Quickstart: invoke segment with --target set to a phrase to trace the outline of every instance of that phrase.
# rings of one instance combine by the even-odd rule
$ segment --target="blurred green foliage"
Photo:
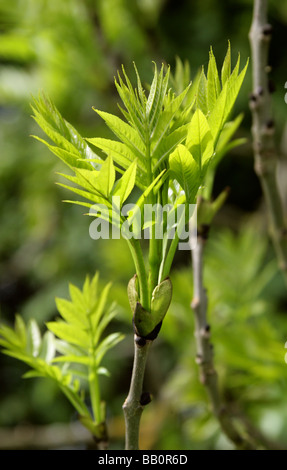
[[[113,386],[103,381],[111,417],[121,416],[121,404],[127,392],[132,356],[130,317],[126,289],[127,280],[134,274],[128,250],[122,241],[92,241],[88,235],[89,221],[83,217],[81,208],[60,204],[68,193],[55,185],[55,172],[64,170],[62,165],[29,136],[36,132],[28,102],[42,90],[48,93],[66,118],[85,136],[108,135],[101,120],[92,110],[92,106],[115,113],[117,104],[113,78],[123,62],[128,73],[136,62],[141,75],[148,80],[152,75],[152,60],[174,64],[177,56],[190,62],[191,75],[195,76],[200,66],[207,63],[210,44],[221,64],[230,39],[234,53],[240,51],[243,64],[250,54],[248,39],[252,10],[252,0],[205,1],[145,0],[68,0],[61,2],[54,0],[0,0],[0,269],[0,294],[1,316],[11,324],[17,311],[27,319],[33,317],[41,324],[56,316],[55,296],[67,297],[67,280],[81,286],[85,276],[100,270],[103,282],[113,279],[112,296],[121,306],[120,329],[128,334],[116,356],[109,360]],[[286,366],[284,361],[286,293],[275,263],[273,249],[266,243],[265,214],[261,210],[261,191],[253,170],[248,99],[251,84],[250,67],[235,112],[246,112],[237,137],[247,137],[247,144],[231,152],[221,164],[215,180],[214,196],[229,184],[231,191],[229,200],[217,219],[207,247],[205,281],[209,296],[209,314],[221,389],[227,401],[240,406],[250,418],[272,437],[286,440]],[[191,270],[186,252],[179,252],[173,269],[174,299],[160,337],[153,348],[145,385],[154,393],[156,402],[161,399],[163,411],[158,414],[157,427],[147,423],[149,445],[160,448],[227,448],[229,444],[223,438],[210,414],[204,391],[198,381],[194,355],[192,312],[189,307],[192,296]],[[21,422],[46,423],[73,419],[71,408],[51,383],[21,381],[20,377],[26,370],[22,365],[1,356],[0,426],[13,425]],[[270,77],[275,83],[274,104],[279,141],[286,117],[285,93],[286,69],[282,47],[286,37],[287,3],[269,0],[270,20],[274,28],[270,57],[272,69]],[[251,229],[246,230],[245,219],[250,219]],[[222,226],[233,230],[220,232]]]

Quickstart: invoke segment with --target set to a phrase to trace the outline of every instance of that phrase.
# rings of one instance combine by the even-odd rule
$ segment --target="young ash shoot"
[[[109,376],[108,370],[100,365],[107,351],[124,338],[119,332],[103,337],[106,328],[116,314],[115,305],[107,306],[110,283],[100,292],[98,272],[92,279],[86,278],[82,291],[72,284],[69,285],[71,300],[57,298],[56,302],[60,317],[57,321],[47,323],[47,330],[42,337],[36,321],[32,319],[26,326],[20,314],[16,316],[14,329],[0,323],[0,345],[4,348],[1,352],[22,361],[30,367],[29,371],[24,374],[24,378],[40,377],[49,378],[56,382],[58,386],[74,407],[82,424],[91,432],[100,448],[105,448],[108,441],[106,422],[105,404],[101,398],[99,383],[99,374]],[[91,405],[91,410],[86,402],[85,395],[87,391]]]
[[[232,71],[230,45],[220,74],[211,48],[207,73],[202,70],[193,83],[185,83],[187,74],[183,66],[178,68],[175,77],[171,76],[169,67],[154,67],[154,74],[150,86],[144,87],[138,71],[134,65],[136,84],[135,88],[123,67],[114,82],[122,103],[119,108],[122,117],[94,109],[113,133],[110,138],[97,137],[85,139],[64,119],[51,101],[46,96],[40,96],[33,101],[34,118],[50,140],[36,137],[69,167],[70,173],[61,174],[68,182],[59,184],[82,199],[67,201],[86,207],[91,217],[99,217],[119,230],[128,243],[135,266],[135,275],[128,284],[128,294],[133,318],[135,355],[130,390],[123,406],[126,424],[126,449],[135,449],[139,448],[139,429],[141,413],[148,400],[143,400],[142,387],[148,350],[158,334],[172,298],[172,286],[169,275],[183,229],[188,224],[190,216],[189,208],[200,196],[209,201],[206,211],[210,220],[225,198],[221,195],[215,204],[210,202],[215,168],[222,157],[236,143],[229,142],[243,117],[228,121],[246,72],[247,64],[240,72],[240,57]],[[139,236],[148,229],[148,255],[146,258]],[[98,401],[94,400],[94,414],[97,422],[103,420]],[[152,211],[152,217],[146,225],[142,216],[148,204]],[[134,202],[133,210],[124,213],[123,207],[126,200]],[[55,334],[61,334],[63,325],[54,324],[49,326]],[[89,367],[91,378],[95,375],[95,366]],[[175,223],[170,223],[169,214],[174,214]]]

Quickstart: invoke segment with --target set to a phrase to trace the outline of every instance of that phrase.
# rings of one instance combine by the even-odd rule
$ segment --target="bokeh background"
[[[85,136],[110,135],[91,106],[116,114],[119,100],[114,87],[114,77],[122,63],[132,76],[134,60],[142,76],[148,83],[153,73],[152,61],[169,63],[173,69],[177,57],[188,61],[194,77],[202,65],[207,66],[209,49],[211,44],[220,67],[230,39],[234,65],[239,51],[243,65],[250,55],[248,36],[252,15],[251,0],[40,0],[0,0],[0,295],[1,319],[11,324],[17,311],[26,318],[36,318],[44,332],[44,323],[56,317],[55,296],[68,297],[68,281],[82,287],[85,276],[99,270],[102,283],[113,280],[111,299],[118,302],[119,314],[112,328],[126,333],[125,339],[107,358],[112,378],[102,380],[103,394],[108,404],[108,416],[112,448],[124,448],[124,433],[121,406],[128,390],[132,361],[132,338],[131,319],[126,294],[126,283],[134,273],[128,250],[123,241],[93,240],[89,236],[89,221],[80,207],[61,203],[68,193],[56,185],[58,171],[64,170],[62,164],[43,146],[29,136],[40,132],[30,115],[31,96],[43,91],[49,95],[64,116]],[[287,295],[267,233],[266,213],[260,186],[254,172],[250,130],[251,122],[247,99],[251,90],[251,66],[234,109],[245,114],[238,136],[246,138],[246,143],[231,152],[221,163],[215,180],[214,197],[228,185],[231,189],[229,199],[215,221],[206,250],[205,281],[209,297],[209,315],[222,396],[233,407],[237,407],[269,437],[287,446],[287,366],[284,361],[284,346],[287,339]],[[141,447],[153,449],[228,449],[232,446],[221,433],[211,413],[205,391],[199,383],[194,358],[193,320],[190,305],[192,297],[192,277],[189,254],[178,252],[172,273],[174,297],[170,311],[149,358],[145,386],[154,396],[154,401],[144,412]],[[71,446],[84,448],[90,440],[78,430],[77,437],[68,432],[76,417],[67,401],[48,380],[21,380],[27,367],[0,354],[0,448],[35,447]],[[284,133],[287,105],[284,100],[287,69],[285,45],[287,34],[287,3],[269,0],[269,20],[274,28],[270,54],[270,79],[274,85],[273,99],[280,164],[280,173],[283,198],[286,199],[286,165],[284,159]],[[51,445],[51,435],[59,439]]]

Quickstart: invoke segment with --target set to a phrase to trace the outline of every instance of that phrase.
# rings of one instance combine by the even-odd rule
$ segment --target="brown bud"
[[[263,36],[266,38],[270,37],[273,31],[273,28],[271,24],[267,24],[263,26],[262,31]]]
[[[140,402],[141,406],[145,406],[151,402],[152,398],[150,393],[148,392],[143,392],[141,395]]]
[[[135,341],[136,345],[140,348],[145,346],[146,344],[146,339],[142,337],[136,335],[135,337]]]

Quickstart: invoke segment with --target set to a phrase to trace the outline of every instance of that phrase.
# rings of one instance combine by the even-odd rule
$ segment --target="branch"
[[[254,5],[253,18],[249,35],[252,57],[253,91],[250,97],[250,106],[252,114],[253,123],[252,127],[253,143],[255,162],[255,170],[260,180],[268,212],[270,228],[270,233],[277,256],[279,265],[284,275],[287,284],[287,227],[284,218],[283,208],[276,177],[277,159],[277,153],[274,140],[274,122],[271,110],[271,96],[269,90],[269,84],[267,75],[268,67],[268,53],[272,30],[272,26],[267,23],[267,12],[268,0],[254,0]]]
[[[149,348],[152,341],[140,338],[135,335],[134,346],[134,361],[129,393],[123,405],[123,409],[125,420],[125,430],[126,442],[125,446],[126,450],[139,450],[139,431],[141,415],[145,405],[147,405],[150,401],[150,395],[147,393],[143,393],[143,384],[146,362]]]
[[[196,246],[192,251],[192,259],[194,286],[194,295],[191,306],[194,312],[195,324],[196,352],[197,350],[196,361],[199,366],[200,374],[200,381],[205,387],[211,403],[213,413],[218,420],[222,430],[227,437],[234,443],[237,448],[246,450],[279,448],[275,444],[271,443],[257,430],[249,423],[246,418],[231,411],[221,400],[216,372],[213,361],[213,346],[210,341],[210,327],[207,321],[207,297],[203,282],[203,253],[208,231],[208,226],[200,227]]]

